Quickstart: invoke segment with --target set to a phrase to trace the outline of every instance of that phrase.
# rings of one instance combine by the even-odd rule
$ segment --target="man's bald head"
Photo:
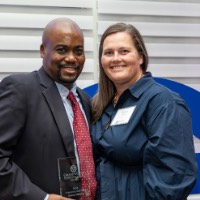
[[[79,26],[72,20],[68,18],[57,18],[55,19],[54,19],[48,23],[44,29],[42,37],[42,44],[45,45],[46,43],[46,42],[51,35],[55,32],[57,32],[57,31],[62,29],[64,32],[65,28],[69,33],[70,29],[72,32],[76,32],[82,35],[83,38],[83,34]]]

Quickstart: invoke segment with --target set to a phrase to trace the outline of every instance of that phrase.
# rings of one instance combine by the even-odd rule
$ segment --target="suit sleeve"
[[[151,101],[151,108],[149,108],[149,118],[146,124],[149,139],[145,148],[144,161],[144,176],[145,186],[150,200],[185,200],[190,193],[197,177],[197,164],[195,158],[193,143],[191,115],[185,104],[180,98],[175,101],[171,101],[167,96],[160,99],[158,97]]]
[[[28,93],[22,84],[17,81],[13,77],[8,77],[3,80],[0,84],[0,199],[4,199],[9,200],[9,199],[30,200],[43,200],[47,194],[31,182],[29,178],[24,172],[12,159],[17,144],[21,137],[23,137],[23,128],[26,121],[27,107],[26,96]]]

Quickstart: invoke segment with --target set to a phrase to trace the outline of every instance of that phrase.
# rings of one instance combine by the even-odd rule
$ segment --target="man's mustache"
[[[78,69],[80,66],[76,64],[70,63],[66,63],[68,64],[61,64],[60,63],[59,68],[71,68]]]

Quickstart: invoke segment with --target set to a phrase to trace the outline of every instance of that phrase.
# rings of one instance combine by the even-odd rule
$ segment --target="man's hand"
[[[59,195],[54,194],[50,194],[48,198],[48,200],[74,200],[70,198],[66,198]]]

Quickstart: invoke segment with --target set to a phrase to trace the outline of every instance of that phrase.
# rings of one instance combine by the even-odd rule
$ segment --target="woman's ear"
[[[143,55],[140,55],[140,57],[139,62],[141,66],[143,63]]]

